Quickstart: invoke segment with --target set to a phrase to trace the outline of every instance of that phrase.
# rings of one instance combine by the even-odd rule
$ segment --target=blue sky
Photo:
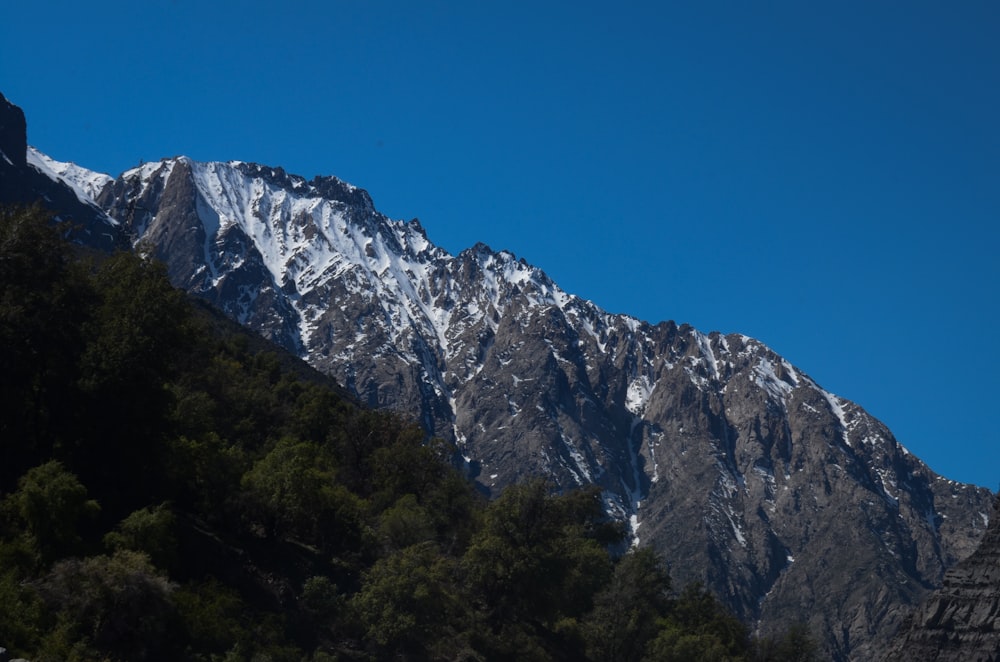
[[[57,159],[116,174],[143,161],[181,154],[202,160],[244,160],[276,165],[305,176],[330,173],[369,190],[379,210],[395,218],[420,218],[431,240],[455,254],[478,241],[512,252],[547,271],[563,288],[615,312],[753,336],[767,343],[828,389],[860,404],[889,425],[901,442],[949,479],[1000,486],[1000,447],[996,433],[1000,267],[1000,5],[996,2],[622,2],[462,2],[151,0],[68,2],[37,0],[0,6],[0,91],[27,112],[30,143]]]

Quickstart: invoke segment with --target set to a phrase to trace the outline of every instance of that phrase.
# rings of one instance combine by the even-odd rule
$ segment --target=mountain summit
[[[634,545],[654,545],[670,562],[676,584],[699,580],[763,633],[794,621],[805,620],[832,659],[876,659],[908,609],[939,584],[946,569],[972,552],[989,523],[990,491],[941,478],[899,444],[888,429],[856,404],[831,393],[769,348],[746,335],[707,333],[671,322],[655,324],[608,312],[559,288],[544,272],[511,254],[480,244],[453,256],[431,242],[419,222],[391,220],[378,212],[366,192],[331,176],[306,180],[280,169],[245,162],[203,163],[179,156],[134,168],[112,180],[44,158],[44,173],[60,186],[87,193],[132,245],[141,245],[166,263],[171,280],[328,373],[370,405],[410,412],[430,433],[453,441],[470,475],[491,494],[530,475],[544,475],[559,489],[595,483],[603,488],[606,511],[628,525]]]

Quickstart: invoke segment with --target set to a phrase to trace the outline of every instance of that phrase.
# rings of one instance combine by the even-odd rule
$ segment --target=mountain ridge
[[[334,177],[307,180],[280,169],[242,162],[200,163],[182,157],[143,164],[106,183],[94,202],[118,223],[129,244],[143,246],[165,262],[173,284],[206,299],[242,323],[309,360],[370,405],[391,407],[413,414],[430,433],[454,441],[469,473],[485,490],[496,492],[528,475],[542,474],[561,489],[593,483],[603,487],[606,511],[630,525],[633,542],[653,545],[675,564],[671,571],[679,581],[702,580],[745,620],[767,631],[767,624],[798,619],[804,609],[832,659],[876,659],[906,610],[941,580],[944,570],[973,550],[989,519],[989,491],[941,478],[899,444],[888,429],[857,405],[828,392],[764,344],[740,334],[703,333],[672,321],[653,324],[608,312],[559,288],[543,271],[480,243],[453,256],[431,243],[419,221],[393,221],[378,213],[367,193]]]
[[[238,317],[306,357],[372,406],[393,407],[416,415],[429,432],[455,441],[472,477],[493,493],[527,475],[544,474],[560,489],[594,483],[603,487],[607,512],[630,524],[634,542],[648,542],[678,561],[673,570],[679,581],[706,581],[744,620],[763,624],[793,617],[789,603],[801,603],[802,582],[815,594],[813,628],[820,630],[834,658],[876,655],[868,646],[902,617],[898,604],[914,604],[958,558],[969,553],[987,518],[969,521],[954,501],[979,502],[985,496],[937,477],[899,445],[889,431],[854,404],[829,393],[762,344],[740,335],[707,334],[669,321],[655,325],[605,311],[560,289],[542,270],[481,244],[453,256],[431,244],[423,231],[379,215],[364,196],[360,205],[302,195],[277,186],[259,173],[233,184],[234,169],[245,175],[244,165],[206,164],[172,169],[162,191],[188,191],[198,199],[183,208],[201,222],[206,260],[199,264],[197,251],[163,250],[173,274],[185,268],[190,290],[231,303],[224,281],[231,277],[265,297],[246,302]],[[846,539],[856,546],[855,559],[841,560],[843,573],[879,572],[880,581],[866,581],[863,590],[839,583],[818,567],[837,554]],[[150,199],[158,223],[175,230],[187,227],[154,195]],[[138,239],[169,247],[173,241],[135,225]],[[122,203],[107,194],[98,201],[113,216]],[[843,512],[855,511],[848,522],[826,521]],[[970,526],[974,536],[962,535],[957,526]],[[198,281],[207,268],[214,279]],[[699,532],[678,538],[679,529]]]

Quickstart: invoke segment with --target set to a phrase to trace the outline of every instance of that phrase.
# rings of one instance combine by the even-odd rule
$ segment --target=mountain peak
[[[71,162],[63,162],[57,161],[29,146],[26,153],[28,162],[37,170],[55,181],[61,181],[73,189],[81,203],[89,205],[95,205],[95,201],[104,187],[113,180],[112,176],[83,168]]]
[[[334,176],[317,176],[309,183],[320,195],[328,199],[340,201],[350,205],[359,207],[374,212],[374,204],[367,191],[352,185]]]
[[[0,159],[17,168],[24,168],[26,164],[27,132],[26,118],[21,108],[13,104],[0,93]]]

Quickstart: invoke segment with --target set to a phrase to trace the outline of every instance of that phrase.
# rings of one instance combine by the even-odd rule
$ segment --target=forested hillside
[[[169,285],[163,266],[133,252],[89,257],[65,242],[39,209],[8,209],[0,213],[0,448],[0,646],[32,660],[319,660],[414,659],[483,660],[809,660],[814,647],[806,631],[794,625],[779,639],[758,640],[699,586],[671,587],[666,560],[643,548],[620,554],[624,530],[606,519],[598,488],[557,495],[541,480],[518,484],[488,503],[450,463],[453,450],[395,414],[360,408],[327,378],[263,343]]]

